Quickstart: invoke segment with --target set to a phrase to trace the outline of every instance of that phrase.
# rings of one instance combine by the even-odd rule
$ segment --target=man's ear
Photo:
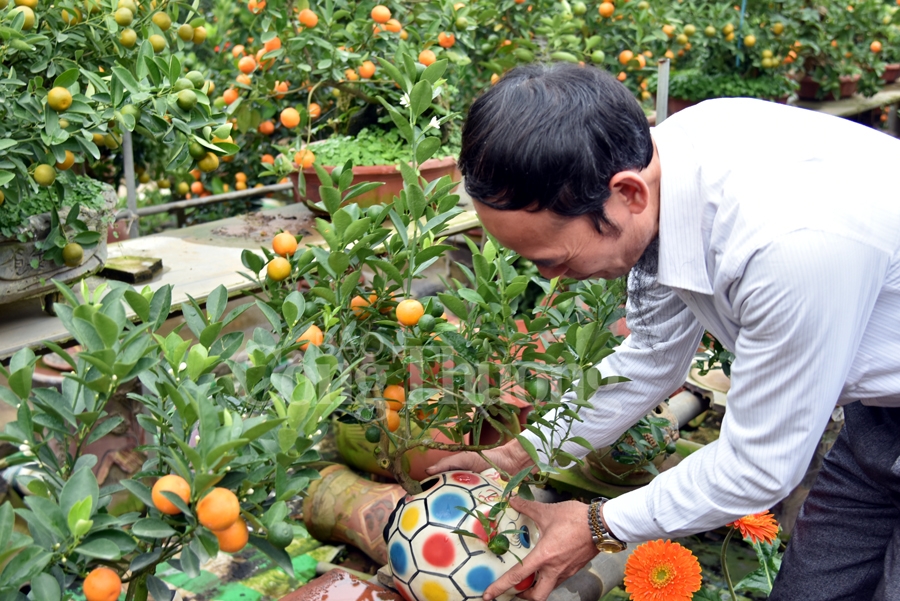
[[[637,171],[622,171],[615,174],[611,179],[609,184],[612,195],[622,202],[632,214],[641,214],[650,204],[650,197],[651,193],[649,187],[643,177]]]

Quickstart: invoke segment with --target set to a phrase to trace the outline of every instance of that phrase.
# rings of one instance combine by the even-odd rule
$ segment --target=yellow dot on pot
[[[448,595],[446,590],[440,583],[433,581],[427,581],[423,584],[422,591],[423,595],[427,601],[447,601]]]
[[[409,507],[404,510],[401,520],[401,528],[406,531],[410,531],[414,529],[419,520],[420,512],[418,508],[414,507]]]

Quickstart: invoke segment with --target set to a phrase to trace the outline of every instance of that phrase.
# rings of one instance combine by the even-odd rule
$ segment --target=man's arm
[[[697,349],[704,330],[685,304],[668,288],[657,284],[655,277],[634,271],[628,280],[627,323],[631,333],[615,351],[601,362],[599,369],[603,377],[622,376],[631,380],[600,387],[591,399],[593,409],[582,409],[579,414],[583,421],[574,423],[571,435],[584,437],[597,449],[617,441],[618,437],[681,385]],[[565,443],[562,449],[580,458],[588,451],[576,443]],[[543,445],[537,434],[528,431],[523,435],[540,451]],[[572,393],[567,393],[564,398],[572,398]],[[549,438],[550,432],[543,432]]]
[[[782,237],[750,258],[740,279],[735,281],[729,294],[735,321],[740,325],[728,404],[719,440],[686,458],[675,468],[661,474],[647,486],[606,503],[603,516],[615,535],[630,542],[668,536],[681,536],[718,527],[743,516],[767,509],[786,496],[801,479],[842,390],[891,259],[883,252],[835,234],[802,230]]]

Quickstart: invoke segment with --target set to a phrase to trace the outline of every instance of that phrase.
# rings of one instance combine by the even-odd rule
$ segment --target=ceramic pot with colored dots
[[[494,504],[499,501],[505,484],[494,469],[481,474],[465,471],[454,471],[441,474],[422,483],[425,492],[401,499],[384,530],[395,587],[409,601],[479,601],[486,588],[526,556],[537,543],[539,533],[532,519],[510,508],[503,513],[496,527],[496,532],[505,533],[509,541],[509,549],[500,556],[488,549],[488,536],[478,519],[461,508],[487,515]],[[533,576],[496,598],[501,601],[507,601],[533,584]],[[457,530],[473,533],[474,537],[456,533]]]

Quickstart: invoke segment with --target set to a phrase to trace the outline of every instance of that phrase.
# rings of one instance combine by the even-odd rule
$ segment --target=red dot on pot
[[[455,481],[462,484],[475,484],[479,483],[481,479],[478,475],[470,473],[458,472],[452,474],[451,478]]]
[[[428,537],[423,546],[422,551],[424,559],[430,564],[436,567],[448,567],[454,562],[456,547],[450,535],[443,533],[437,533]]]
[[[523,591],[531,587],[534,582],[535,578],[535,574],[533,573],[522,581],[514,586],[516,591]]]

